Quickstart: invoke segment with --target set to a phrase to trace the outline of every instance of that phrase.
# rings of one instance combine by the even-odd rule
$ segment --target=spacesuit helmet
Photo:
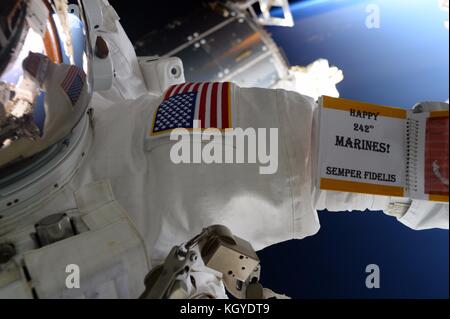
[[[66,138],[84,115],[91,96],[90,65],[90,49],[87,34],[87,30],[82,7],[64,0],[1,0],[0,9],[0,171],[7,167],[15,166],[19,163],[31,160],[50,147]]]

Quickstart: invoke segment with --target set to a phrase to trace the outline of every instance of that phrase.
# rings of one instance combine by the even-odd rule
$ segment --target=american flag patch
[[[23,69],[37,81],[41,85],[45,78],[47,71],[49,60],[47,56],[37,53],[30,52],[28,56],[23,63]]]
[[[61,84],[62,89],[67,94],[73,106],[76,104],[82,92],[83,87],[85,82],[86,75],[82,69],[75,66],[71,66],[68,71],[64,79]]]
[[[221,129],[232,128],[232,92],[234,85],[228,82],[220,83],[188,83],[171,86],[166,92],[163,100],[155,113],[150,134],[157,135],[167,133],[176,128],[181,128],[192,129],[194,125],[194,121],[200,121],[202,125],[198,128],[216,128]]]

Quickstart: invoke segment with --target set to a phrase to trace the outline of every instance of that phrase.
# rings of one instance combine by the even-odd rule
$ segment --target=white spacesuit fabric
[[[106,42],[109,50],[109,55],[112,61],[114,73],[113,76],[112,87],[108,90],[94,92],[94,100],[101,100],[95,104],[99,107],[116,103],[119,101],[135,99],[142,95],[147,93],[145,81],[133,46],[119,21],[120,18],[114,9],[107,0],[103,0],[100,2],[102,9],[103,19],[104,25],[99,33]]]
[[[108,299],[113,298],[136,298],[144,289],[143,277],[149,272],[150,267],[144,241],[127,213],[114,197],[109,182],[101,181],[85,185],[74,192],[67,183],[59,190],[42,198],[42,202],[37,202],[20,213],[27,214],[25,220],[37,222],[48,213],[63,212],[72,218],[72,223],[76,223],[79,234],[37,249],[32,239],[35,229],[33,224],[16,223],[13,231],[4,233],[8,228],[7,224],[0,227],[2,242],[13,243],[18,254],[9,262],[0,266],[0,298],[90,298]],[[14,219],[8,219],[14,224]]]
[[[149,270],[148,260],[144,248],[144,244],[135,227],[127,214],[114,198],[109,183],[105,182],[95,182],[87,185],[75,193],[75,198],[81,219],[89,230],[67,240],[61,241],[37,250],[32,250],[25,253],[24,258],[29,273],[33,281],[34,288],[39,292],[39,298],[90,298],[99,298],[103,299],[118,298],[132,298],[139,294],[144,289],[142,278]],[[68,274],[67,267],[71,265],[75,265],[81,271],[79,289],[67,289]]]
[[[166,136],[154,139],[147,136],[153,115],[160,101],[149,96],[143,97],[136,101],[114,104],[104,113],[100,109],[94,117],[96,140],[86,162],[86,168],[81,168],[77,183],[81,185],[89,180],[109,179],[117,198],[131,215],[145,240],[152,248],[150,253],[153,260],[162,260],[173,245],[192,237],[204,227],[214,224],[222,224],[229,227],[236,235],[248,239],[258,250],[269,245],[293,238],[302,238],[315,233],[319,227],[311,195],[310,154],[311,150],[310,143],[313,105],[312,101],[297,94],[259,89],[238,89],[236,103],[233,107],[238,119],[235,126],[254,127],[280,127],[280,136],[290,142],[280,143],[278,172],[273,175],[260,175],[256,164],[175,164],[170,161],[170,147],[175,143]],[[296,120],[309,118],[304,125],[292,125]],[[279,121],[289,119],[293,121],[282,127]]]
[[[399,221],[411,229],[420,230],[436,228],[445,229],[449,229],[449,208],[448,204],[442,203],[435,203],[427,201],[417,200],[413,200],[411,205],[407,211],[402,217],[398,218]]]

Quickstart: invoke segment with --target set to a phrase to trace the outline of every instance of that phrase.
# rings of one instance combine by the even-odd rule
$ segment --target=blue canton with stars
[[[83,86],[84,86],[84,82],[81,76],[80,75],[76,75],[72,83],[66,93],[74,106],[77,102],[82,92]]]
[[[158,108],[154,124],[153,132],[156,133],[177,128],[192,128],[196,102],[197,92],[188,92],[186,93],[176,94],[163,102]]]

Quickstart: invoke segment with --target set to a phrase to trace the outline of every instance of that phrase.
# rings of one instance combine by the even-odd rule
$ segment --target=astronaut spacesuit
[[[110,90],[95,91],[89,103],[89,79],[96,74],[83,75],[80,70],[50,60],[44,55],[30,55],[24,62],[25,73],[46,92],[45,104],[47,115],[41,136],[20,144],[26,137],[11,142],[15,149],[4,146],[0,153],[0,167],[20,157],[26,158],[37,153],[30,145],[41,139],[43,144],[39,152],[57,144],[55,153],[38,167],[1,185],[0,242],[14,248],[14,253],[0,264],[0,297],[79,298],[136,298],[144,289],[143,279],[150,269],[163,261],[172,246],[193,237],[204,227],[214,224],[224,225],[259,249],[290,239],[311,236],[320,229],[317,210],[384,210],[412,229],[448,228],[448,205],[369,195],[318,191],[314,185],[317,124],[317,106],[312,99],[293,92],[253,88],[242,88],[229,84],[231,127],[248,128],[278,128],[279,162],[277,171],[270,175],[261,175],[256,164],[174,164],[169,157],[173,142],[168,135],[152,135],[155,115],[165,98],[166,86],[159,92],[147,92],[148,85],[131,45],[118,21],[117,15],[106,1],[98,1],[104,19],[99,27],[89,31],[102,37],[107,44],[115,75]],[[225,297],[219,274],[201,267],[198,271],[196,293],[203,289],[216,297]],[[67,265],[79,266],[81,277],[80,289],[69,289],[67,285]],[[39,60],[45,76],[27,69],[31,58]],[[74,86],[73,76],[82,82],[82,90],[68,92],[66,88]],[[59,242],[50,238],[55,229],[65,232]],[[194,88],[193,84],[182,87],[186,92]],[[58,113],[65,106],[72,111]],[[55,123],[65,123],[54,129]],[[91,109],[85,113],[88,102]],[[65,140],[64,133],[71,133]]]

